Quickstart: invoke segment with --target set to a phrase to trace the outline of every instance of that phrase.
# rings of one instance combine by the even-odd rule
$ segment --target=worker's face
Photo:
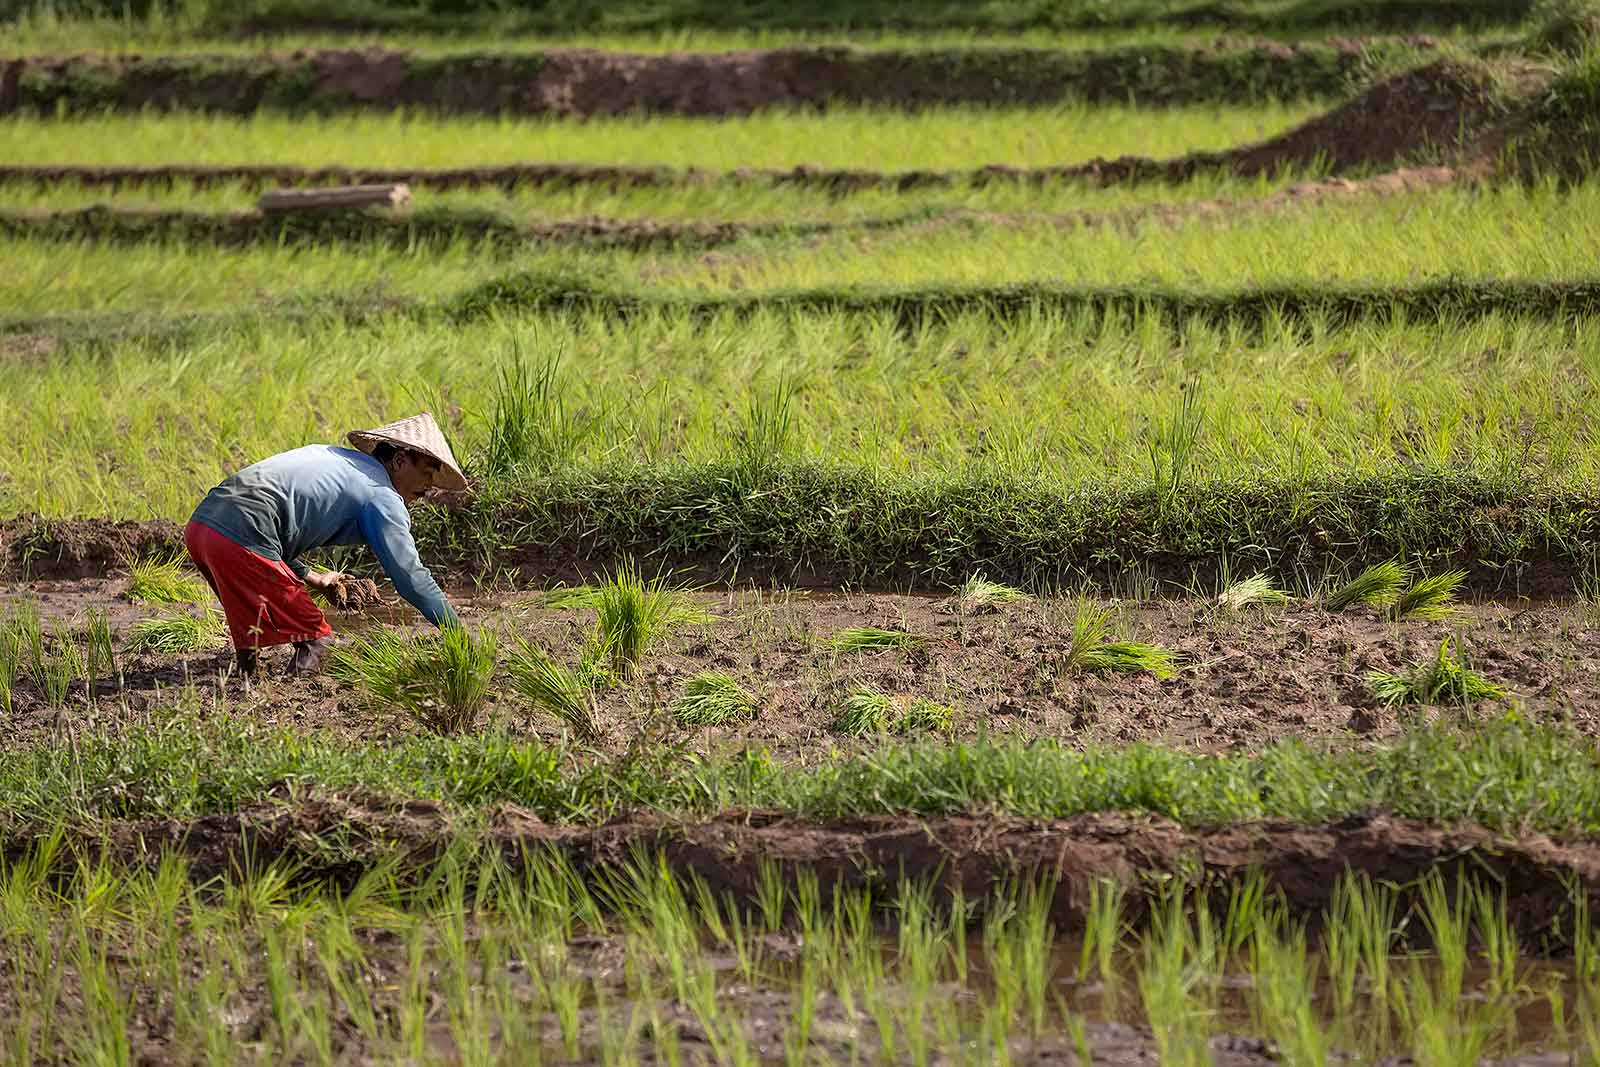
[[[391,469],[391,480],[396,490],[408,504],[419,500],[434,486],[436,477],[442,468],[442,464],[435,459],[408,452],[403,452],[395,457]]]

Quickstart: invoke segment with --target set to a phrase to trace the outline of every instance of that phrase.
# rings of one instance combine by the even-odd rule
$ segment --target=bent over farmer
[[[222,603],[241,674],[255,672],[259,648],[292,642],[291,672],[317,671],[328,648],[331,628],[307,590],[335,588],[344,575],[311,569],[298,557],[316,547],[364,542],[369,545],[400,595],[438,627],[457,623],[457,617],[416,552],[407,507],[434,487],[462,490],[468,485],[432,415],[424,413],[373,429],[350,432],[348,439],[355,449],[316,444],[281,453],[232,474],[208,494],[195,511],[184,533],[189,556]]]

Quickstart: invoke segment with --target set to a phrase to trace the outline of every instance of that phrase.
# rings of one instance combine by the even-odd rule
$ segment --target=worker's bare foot
[[[314,674],[320,670],[331,644],[330,638],[324,637],[308,642],[298,642],[294,644],[294,652],[289,665],[290,674]]]
[[[256,675],[259,661],[258,650],[254,648],[236,649],[236,668],[239,675],[246,678],[251,678]]]

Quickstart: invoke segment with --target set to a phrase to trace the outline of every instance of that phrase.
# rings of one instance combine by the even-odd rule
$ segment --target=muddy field
[[[799,765],[868,743],[829,730],[836,705],[861,684],[905,700],[921,696],[955,708],[954,735],[971,739],[985,733],[1091,744],[1155,741],[1209,750],[1249,748],[1289,736],[1355,743],[1392,736],[1407,722],[1440,714],[1485,717],[1507,706],[1489,702],[1461,711],[1397,710],[1375,701],[1363,679],[1370,669],[1397,671],[1431,656],[1448,636],[1471,666],[1509,691],[1511,703],[1539,720],[1565,720],[1600,737],[1600,617],[1585,605],[1529,602],[1471,604],[1445,622],[1389,621],[1370,608],[1331,614],[1308,605],[1220,612],[1206,599],[1116,602],[1120,634],[1175,650],[1181,665],[1175,676],[1062,671],[1058,662],[1072,635],[1074,604],[1068,599],[1003,606],[975,615],[949,597],[750,590],[695,595],[709,621],[683,626],[645,659],[637,677],[601,697],[607,750],[620,751],[649,723],[659,725],[688,678],[702,669],[730,672],[757,697],[759,716],[744,726],[682,732],[702,752],[762,746]],[[296,680],[278,670],[287,650],[267,654],[267,678],[250,686],[224,675],[232,656],[222,647],[188,656],[120,655],[121,684],[101,682],[96,711],[77,686],[65,712],[69,720],[119,706],[137,710],[170,698],[170,689],[193,681],[207,704],[221,698],[267,722],[373,740],[420,727],[366,706],[359,693],[327,677]],[[545,607],[541,593],[455,591],[468,625],[531,637],[572,663],[594,616],[591,609]],[[35,600],[49,620],[72,626],[92,607],[107,608],[120,641],[134,621],[158,612],[121,598],[122,580],[72,579],[0,586],[0,601]],[[916,648],[845,653],[827,647],[836,631],[863,625],[903,631],[925,640]],[[57,716],[34,693],[22,688],[9,744],[38,740],[54,730]],[[343,639],[383,622],[418,628],[420,620],[406,605],[394,602],[372,611],[330,616]],[[558,724],[531,713],[505,690],[489,715],[509,729],[552,740]]]

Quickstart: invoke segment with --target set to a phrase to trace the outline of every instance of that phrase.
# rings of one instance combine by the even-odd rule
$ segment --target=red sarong
[[[234,647],[240,649],[310,641],[331,634],[331,628],[301,581],[284,562],[266,558],[238,544],[202,523],[190,520],[185,529],[186,548],[194,564],[221,601]]]

